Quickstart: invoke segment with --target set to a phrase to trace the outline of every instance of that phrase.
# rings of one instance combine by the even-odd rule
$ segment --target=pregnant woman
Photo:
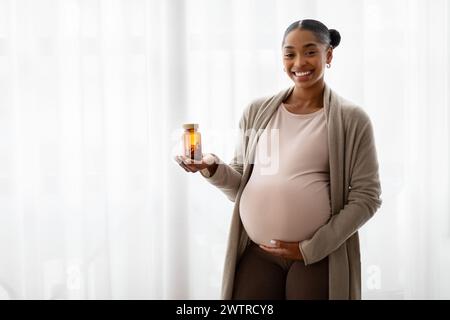
[[[185,157],[177,157],[177,162],[188,172],[201,172],[205,179],[223,191],[235,205],[231,225],[224,269],[222,292],[222,299],[361,299],[361,273],[358,229],[372,217],[382,203],[376,151],[371,121],[363,109],[335,93],[324,81],[325,69],[330,68],[334,50],[340,43],[340,33],[316,20],[301,20],[291,24],[283,35],[282,48],[284,70],[295,85],[272,96],[256,99],[245,109],[240,122],[242,133],[241,142],[236,149],[235,156],[229,164],[223,163],[215,154],[205,154],[201,164],[193,164]]]

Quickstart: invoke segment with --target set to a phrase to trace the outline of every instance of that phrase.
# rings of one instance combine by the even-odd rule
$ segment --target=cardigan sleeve
[[[251,104],[250,104],[243,113],[239,122],[239,137],[234,150],[234,155],[231,161],[227,164],[220,160],[220,158],[214,155],[218,164],[216,171],[211,177],[206,176],[202,171],[201,174],[207,181],[221,190],[226,195],[229,200],[234,202],[236,198],[240,185],[243,172],[243,167],[244,149],[246,145],[246,138],[245,131],[247,126],[248,114]]]
[[[382,201],[380,197],[381,193],[381,189],[378,171],[378,163],[372,125],[368,116],[363,111],[359,115],[364,120],[361,121],[360,137],[353,150],[356,150],[355,160],[350,179],[350,184],[348,198],[347,202],[340,212],[332,216],[328,222],[316,231],[312,238],[300,242],[299,247],[304,259],[305,265],[311,264],[321,260],[337,249],[363,225],[370,219],[381,205]]]

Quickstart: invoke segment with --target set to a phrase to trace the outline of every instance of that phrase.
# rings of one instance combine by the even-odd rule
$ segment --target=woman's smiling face
[[[290,78],[294,81],[295,85],[302,88],[306,88],[310,87],[316,83],[323,80],[324,71],[327,63],[331,63],[332,57],[332,48],[318,42],[313,32],[307,30],[295,29],[288,34],[285,39],[282,50],[284,67],[286,72]]]

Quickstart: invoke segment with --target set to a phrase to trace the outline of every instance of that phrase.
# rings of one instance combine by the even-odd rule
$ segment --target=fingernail
[[[274,240],[270,240],[271,245],[272,244],[276,244],[276,241]]]

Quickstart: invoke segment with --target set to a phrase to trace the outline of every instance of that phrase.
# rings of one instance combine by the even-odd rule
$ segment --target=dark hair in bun
[[[293,23],[287,28],[285,32],[283,37],[282,46],[284,45],[286,37],[290,32],[296,29],[300,29],[312,31],[315,35],[318,41],[323,44],[336,48],[339,44],[341,39],[340,33],[334,29],[329,29],[321,22],[317,20],[309,19],[300,20]]]
[[[329,29],[330,43],[330,45],[334,48],[336,48],[339,44],[341,40],[341,38],[340,34],[337,30],[333,29]]]

